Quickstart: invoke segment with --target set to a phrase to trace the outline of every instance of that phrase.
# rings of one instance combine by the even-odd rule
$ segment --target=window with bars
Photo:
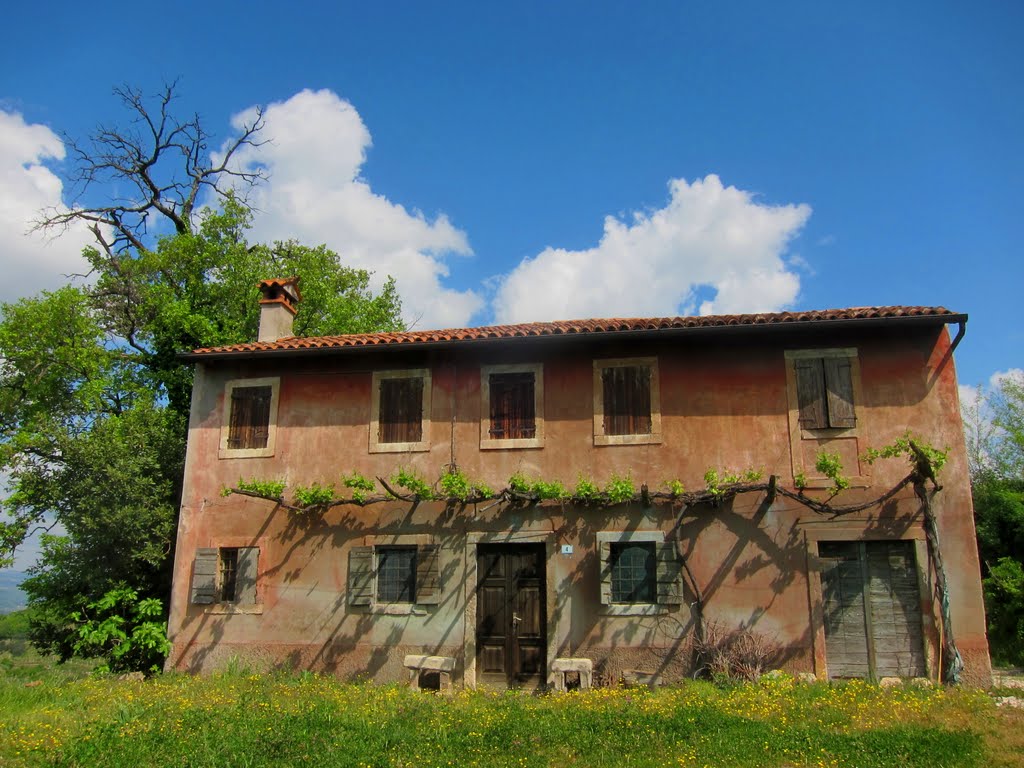
[[[377,565],[377,601],[381,603],[416,603],[416,590],[417,552],[416,547],[377,547],[376,551]]]
[[[193,565],[191,602],[195,604],[218,605],[247,608],[257,605],[257,585],[259,548],[252,546],[197,548]]]
[[[654,603],[656,595],[656,563],[654,542],[612,542],[610,548],[611,602],[619,604]]]
[[[406,543],[421,537],[413,536],[397,536],[398,541],[386,544],[355,546],[349,550],[347,584],[349,605],[372,609],[379,607],[393,609],[404,604],[435,605],[439,603],[441,590],[439,560],[439,548],[433,543]]]
[[[491,373],[489,377],[489,413],[490,425],[488,434],[491,439],[502,440],[533,439],[536,435],[535,388],[535,375],[533,371],[520,371],[522,372]]]
[[[219,552],[218,575],[218,581],[219,597],[221,602],[234,602],[236,597],[238,555],[238,548],[220,548]]]
[[[268,442],[271,410],[272,386],[236,386],[231,390],[230,403],[230,416],[227,443],[228,449],[266,449]]]

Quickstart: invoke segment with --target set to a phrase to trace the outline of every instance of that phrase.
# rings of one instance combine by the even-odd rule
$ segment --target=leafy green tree
[[[101,130],[86,149],[73,145],[82,168],[78,176],[86,187],[101,179],[135,185],[142,201],[75,207],[44,220],[40,227],[62,227],[77,219],[92,226],[97,244],[84,252],[92,270],[88,286],[69,286],[0,307],[0,470],[8,474],[10,495],[3,503],[6,520],[0,524],[0,564],[9,563],[15,548],[35,530],[63,528],[62,535],[44,535],[42,557],[23,586],[31,599],[33,643],[64,657],[93,653],[96,645],[83,642],[72,616],[82,616],[113,590],[132,589],[142,601],[167,595],[181,480],[193,371],[178,355],[193,348],[255,340],[259,316],[257,283],[264,278],[300,275],[302,298],[294,325],[297,334],[331,334],[401,329],[400,304],[392,278],[375,294],[367,271],[343,267],[337,254],[322,245],[311,247],[292,242],[249,243],[250,212],[231,185],[219,186],[225,174],[234,182],[258,179],[230,173],[229,158],[212,161],[205,150],[207,138],[197,120],[177,121],[169,111],[173,86],[162,95],[152,115],[136,90],[116,91],[142,128],[129,131]],[[259,119],[229,145],[228,156],[241,144],[254,144],[262,123]],[[221,200],[218,208],[202,207],[198,195],[205,190]],[[155,229],[169,234],[153,238],[145,234]]]
[[[990,646],[993,658],[997,662],[1024,664],[1024,380],[1014,375],[1002,379],[992,392],[982,392],[982,402],[965,418],[972,466],[972,490],[980,559],[982,564]]]

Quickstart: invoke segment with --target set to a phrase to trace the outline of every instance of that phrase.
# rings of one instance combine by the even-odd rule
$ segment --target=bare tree
[[[47,209],[33,227],[37,230],[62,232],[74,222],[86,222],[102,252],[113,261],[130,250],[141,251],[153,216],[170,220],[178,234],[194,231],[194,218],[201,191],[210,190],[222,197],[239,182],[251,186],[265,178],[261,169],[247,172],[230,167],[233,155],[244,146],[261,146],[257,138],[265,123],[262,109],[257,108],[252,120],[244,124],[239,135],[231,140],[215,164],[209,150],[210,135],[204,128],[197,113],[185,121],[175,116],[172,111],[177,82],[166,85],[150,104],[140,90],[126,85],[113,90],[132,118],[126,128],[101,126],[83,142],[67,135],[63,137],[75,167],[70,177],[74,198],[67,210]],[[82,200],[92,187],[106,185],[104,205],[92,206]],[[109,190],[128,190],[123,194],[115,191],[113,198]]]

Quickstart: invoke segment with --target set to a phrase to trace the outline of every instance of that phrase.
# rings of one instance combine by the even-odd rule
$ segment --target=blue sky
[[[26,223],[40,206],[68,203],[61,133],[82,137],[100,123],[124,119],[110,89],[124,82],[150,92],[177,78],[181,113],[198,112],[218,145],[232,134],[232,119],[257,105],[269,106],[264,153],[242,159],[270,167],[254,237],[325,242],[351,263],[396,275],[409,320],[420,327],[605,315],[651,315],[901,304],[943,305],[972,317],[956,358],[962,383],[973,384],[1022,365],[1020,228],[1024,206],[1024,6],[1015,1],[930,2],[752,2],[292,3],[166,5],[110,2],[99,11],[76,3],[16,3],[6,11],[4,45],[0,51],[0,261],[5,277],[1,301],[55,286],[76,264],[80,234],[47,244],[24,235]]]

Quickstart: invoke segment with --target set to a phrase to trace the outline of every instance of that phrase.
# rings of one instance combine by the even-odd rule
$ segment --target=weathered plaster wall
[[[414,355],[383,353],[200,366],[196,379],[169,627],[174,646],[170,665],[197,670],[213,669],[234,656],[254,665],[322,669],[346,677],[405,679],[400,659],[408,652],[452,655],[459,659],[457,678],[472,677],[473,660],[463,653],[473,642],[474,564],[468,554],[476,540],[536,540],[548,543],[549,656],[589,655],[609,681],[628,668],[662,672],[668,679],[687,672],[692,619],[689,605],[651,617],[609,616],[598,602],[597,532],[656,529],[678,539],[706,599],[705,616],[729,626],[749,626],[778,640],[790,668],[822,671],[823,653],[812,621],[814,570],[807,531],[825,524],[805,507],[780,501],[767,510],[756,495],[685,515],[670,506],[604,509],[471,507],[453,512],[436,503],[334,507],[321,518],[302,519],[266,501],[219,494],[241,477],[282,478],[290,485],[337,481],[348,471],[389,478],[400,465],[435,479],[450,462],[498,488],[515,472],[574,485],[580,474],[604,483],[614,472],[657,487],[676,477],[689,488],[702,488],[705,469],[759,468],[791,485],[794,461],[784,349],[856,347],[862,387],[851,456],[892,441],[908,430],[951,453],[935,503],[952,592],[954,629],[971,681],[984,682],[989,674],[977,555],[955,379],[946,331],[919,330],[903,335],[881,332],[758,338],[755,343],[733,336],[680,337],[668,343],[618,341],[599,345],[563,342],[481,345]],[[440,603],[393,616],[346,605],[348,549],[372,541],[366,537],[400,533],[430,536],[441,546],[442,594]],[[657,355],[660,370],[663,441],[660,445],[593,446],[593,358]],[[545,448],[480,450],[480,364],[539,361],[544,364]],[[368,453],[372,370],[427,366],[432,372],[430,451],[405,454]],[[272,458],[218,459],[224,385],[230,378],[281,375],[277,445]],[[228,614],[188,603],[192,559],[197,546],[260,546],[259,614]],[[894,503],[843,522],[847,537],[882,535],[921,539],[918,504],[908,488]],[[846,470],[864,481],[841,498],[850,502],[875,497],[899,481],[910,468],[899,459],[866,466],[854,458]],[[558,554],[560,544],[573,544],[573,555]],[[934,625],[925,634],[936,645]]]

